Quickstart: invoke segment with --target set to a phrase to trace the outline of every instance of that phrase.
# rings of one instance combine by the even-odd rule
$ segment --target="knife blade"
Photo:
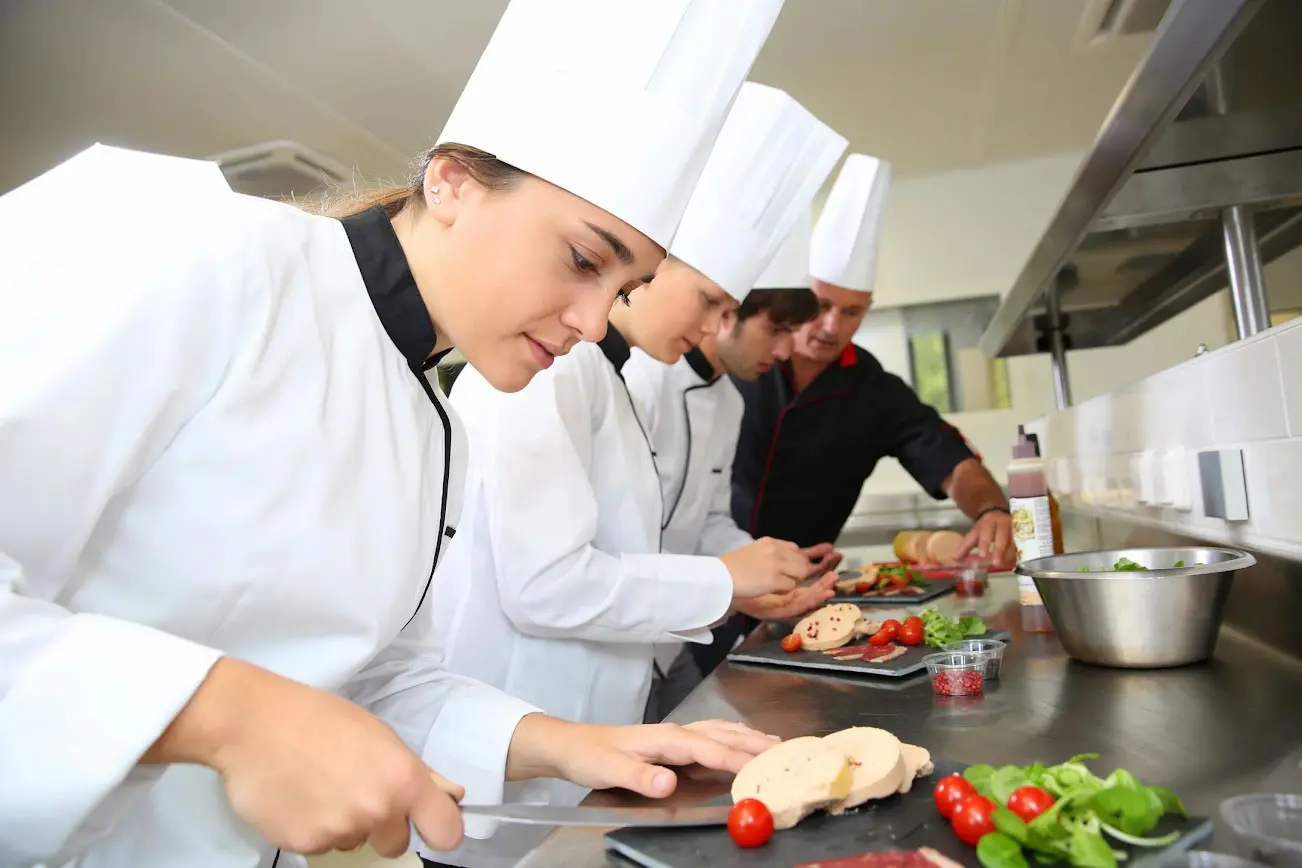
[[[534,825],[592,827],[692,827],[726,825],[731,805],[715,805],[672,807],[623,808],[577,807],[529,804],[509,804],[505,805],[462,805],[462,813],[468,816],[482,817],[503,822]]]

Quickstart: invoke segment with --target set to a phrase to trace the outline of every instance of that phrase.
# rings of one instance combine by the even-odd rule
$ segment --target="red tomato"
[[[883,646],[888,644],[893,641],[894,635],[885,629],[880,629],[869,638],[869,643],[874,646]]]
[[[865,594],[873,589],[873,583],[868,581],[860,581],[855,586],[855,591],[860,594]]]
[[[899,630],[897,637],[901,644],[908,646],[915,646],[920,645],[924,642],[925,634],[924,629],[920,624],[905,623]]]
[[[974,847],[985,834],[996,831],[992,818],[996,807],[993,801],[984,796],[977,794],[968,796],[957,807],[951,819],[952,826],[959,839]]]
[[[782,638],[780,645],[783,650],[789,653],[793,653],[801,650],[803,643],[801,635],[797,633],[792,633]]]
[[[901,625],[899,621],[895,619],[888,619],[883,621],[880,629],[883,631],[887,631],[891,635],[892,639],[897,635]]]
[[[961,802],[975,793],[974,787],[964,778],[958,774],[951,774],[942,778],[937,784],[933,792],[933,796],[938,812],[947,819],[951,817]]]
[[[744,799],[734,805],[729,813],[727,825],[730,836],[739,847],[746,848],[760,847],[769,841],[774,831],[774,820],[767,806],[757,799]]]
[[[1050,793],[1038,787],[1028,785],[1019,788],[1010,795],[1007,804],[1008,809],[1019,816],[1026,822],[1030,822],[1053,806],[1055,799]]]
[[[920,617],[915,615],[916,616],[910,616],[904,620],[903,625],[906,626],[911,624],[916,625],[919,629],[923,629],[925,625],[923,621]]]

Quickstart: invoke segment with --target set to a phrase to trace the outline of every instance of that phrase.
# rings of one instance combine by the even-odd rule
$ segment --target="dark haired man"
[[[734,523],[731,514],[731,464],[745,407],[733,381],[752,381],[789,356],[795,331],[818,314],[819,304],[803,276],[775,277],[789,257],[776,261],[758,287],[747,294],[736,312],[727,316],[718,334],[709,336],[674,365],[662,365],[636,349],[623,371],[625,380],[645,422],[660,478],[664,509],[662,515],[662,551],[676,554],[719,555],[751,543],[753,538]],[[656,673],[645,719],[658,722],[679,703],[701,678],[700,670],[678,642],[657,647]],[[740,613],[758,620],[792,619],[822,604],[832,593],[833,576],[789,593],[747,602]],[[832,569],[840,559],[829,542],[804,550],[822,573]],[[787,246],[798,242],[801,276],[807,261],[808,229],[802,229]]]

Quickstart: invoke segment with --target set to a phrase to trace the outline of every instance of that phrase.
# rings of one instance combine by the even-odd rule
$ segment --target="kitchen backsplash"
[[[1031,423],[1027,428],[1039,434],[1051,485],[1064,503],[1084,512],[1147,524],[1227,545],[1239,545],[1302,561],[1302,320],[1294,320],[1255,336],[1198,356],[1148,378]],[[1205,502],[1198,453],[1221,451],[1221,466],[1232,468],[1241,454],[1243,487],[1246,491],[1247,517],[1237,521],[1214,517],[1216,496]],[[1232,503],[1235,473],[1229,473],[1225,500]]]

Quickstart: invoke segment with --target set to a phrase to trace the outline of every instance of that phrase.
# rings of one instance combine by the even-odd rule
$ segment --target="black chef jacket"
[[[865,481],[883,457],[895,457],[925,490],[938,500],[947,497],[941,486],[959,463],[975,455],[960,433],[921,400],[902,379],[885,371],[873,354],[851,343],[838,361],[827,366],[801,394],[795,394],[788,364],[777,365],[753,382],[736,382],[746,404],[732,471],[732,512],[737,525],[757,537],[767,536],[792,541],[802,546],[835,541],[851,513]]]
[[[941,486],[961,461],[976,456],[961,434],[921,400],[902,379],[885,371],[872,353],[850,344],[837,362],[826,367],[802,393],[795,395],[789,364],[779,364],[753,382],[734,381],[746,404],[732,470],[732,513],[736,524],[756,537],[769,536],[806,546],[835,541],[853,509],[864,483],[882,457],[895,457],[925,490],[940,500],[946,496]],[[687,648],[704,676],[722,663],[739,637],[748,634],[759,622],[739,613],[715,629],[710,645],[691,644]]]

